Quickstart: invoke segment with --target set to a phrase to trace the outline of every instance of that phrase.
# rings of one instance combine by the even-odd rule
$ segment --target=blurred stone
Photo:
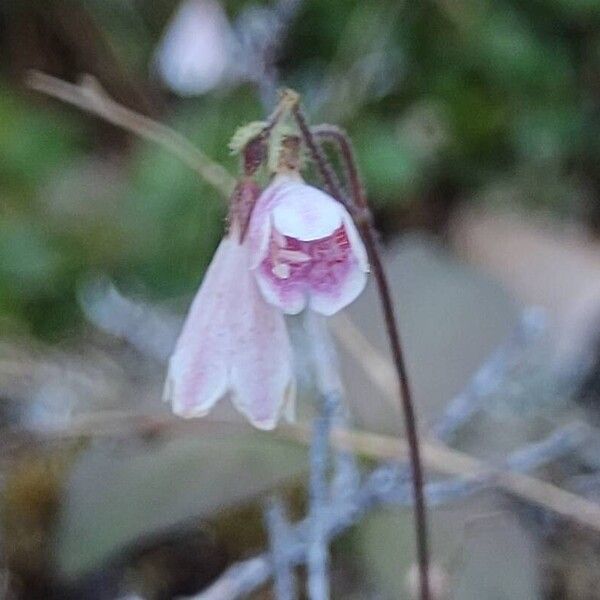
[[[408,236],[385,250],[385,264],[396,306],[396,312],[420,423],[424,425],[437,416],[453,396],[458,393],[481,364],[513,330],[517,321],[518,307],[503,289],[489,278],[454,260],[434,238],[423,236]],[[365,375],[363,367],[342,348],[343,379],[353,416],[358,425],[368,430],[396,435],[403,430],[398,402],[382,395]],[[366,291],[349,309],[350,317],[372,345],[386,357],[390,356],[375,284],[372,277]]]
[[[306,452],[303,448],[251,430],[230,429],[207,426],[197,434],[121,444],[106,442],[95,443],[76,465],[69,480],[61,512],[57,535],[56,556],[62,573],[70,578],[81,575],[105,561],[111,554],[145,536],[175,526],[189,519],[211,519],[226,510],[241,506],[269,490],[275,489],[303,473],[306,468]]]
[[[565,362],[579,361],[600,330],[600,243],[589,238],[582,229],[568,228],[548,218],[536,217],[514,212],[490,212],[470,209],[457,214],[452,231],[452,242],[459,256],[500,282],[517,299],[527,305],[539,305],[547,309],[551,315],[552,331],[557,344],[559,360]]]

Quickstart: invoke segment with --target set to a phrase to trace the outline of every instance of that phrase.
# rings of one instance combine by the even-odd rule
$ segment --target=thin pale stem
[[[310,461],[309,497],[310,501],[309,522],[310,531],[307,546],[308,596],[311,600],[326,600],[330,597],[329,582],[329,558],[328,539],[326,524],[329,501],[328,471],[329,463],[330,437],[334,408],[337,400],[331,396],[322,396],[320,400],[319,413],[314,422],[312,439],[309,453]]]
[[[235,180],[227,170],[214,161],[182,135],[165,125],[129,109],[110,98],[96,79],[90,76],[85,76],[80,85],[75,85],[62,80],[37,71],[31,71],[26,80],[30,88],[96,115],[106,121],[163,147],[181,160],[224,197],[229,198],[235,186]]]
[[[311,600],[326,600],[330,597],[329,580],[329,539],[327,533],[328,508],[330,504],[330,490],[328,473],[330,464],[331,440],[331,433],[335,417],[339,412],[342,387],[340,378],[336,353],[325,319],[311,311],[306,311],[304,324],[309,348],[315,385],[319,398],[318,413],[314,420],[310,449],[309,512],[309,532],[306,561],[308,576],[308,595]]]
[[[472,458],[473,464],[458,468],[454,472],[464,473],[458,478],[427,483],[426,491],[430,504],[440,505],[470,496],[487,487],[496,485],[516,495],[585,526],[591,526],[598,531],[600,527],[600,508],[597,504],[543,481],[502,469],[518,467],[524,471],[538,468],[569,454],[582,445],[583,440],[577,431],[557,430],[545,439],[511,454],[498,469]],[[335,510],[329,511],[326,532],[330,541],[359,521],[363,516],[375,508],[384,505],[411,506],[413,498],[404,481],[396,477],[388,464],[376,467],[367,480],[348,502],[335,505]],[[234,565],[225,571],[209,588],[193,598],[193,600],[232,600],[248,596],[273,576],[273,566],[268,554],[264,554]],[[305,564],[307,557],[307,536],[308,520],[304,519],[292,526],[292,538],[298,541],[289,545],[287,558],[294,565]],[[390,448],[388,455],[391,459],[396,456],[398,449]],[[392,446],[398,446],[398,440],[388,440]]]
[[[415,505],[415,519],[417,558],[419,567],[420,593],[421,600],[429,600],[429,560],[427,514],[423,489],[424,483],[416,417],[411,389],[394,308],[387,277],[383,266],[375,232],[369,215],[367,202],[359,176],[350,142],[345,133],[337,128],[330,128],[328,133],[336,141],[348,172],[354,174],[350,184],[352,195],[352,202],[348,203],[333,168],[329,163],[315,135],[309,126],[300,106],[297,102],[292,108],[292,113],[295,118],[301,133],[327,188],[334,197],[350,207],[366,247],[380,298],[385,324],[401,394],[402,409],[404,414],[407,440],[410,450],[410,457]]]
[[[271,549],[271,556],[273,565],[274,585],[277,600],[293,600],[297,597],[296,590],[296,582],[294,574],[293,566],[290,562],[287,555],[287,547],[292,543],[291,538],[290,524],[288,522],[283,505],[280,501],[274,500],[266,511],[266,518]]]

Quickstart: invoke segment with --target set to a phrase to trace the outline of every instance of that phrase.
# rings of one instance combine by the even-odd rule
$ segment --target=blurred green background
[[[386,234],[421,227],[443,234],[450,211],[460,202],[513,202],[576,220],[597,233],[600,227],[600,3],[592,0],[456,1],[308,0],[300,4],[274,56],[280,82],[300,90],[313,120],[332,120],[348,129],[354,140],[378,221]],[[77,284],[91,272],[106,273],[117,282],[156,301],[193,292],[221,234],[225,207],[215,191],[169,154],[94,118],[24,88],[25,71],[33,67],[74,82],[81,72],[93,73],[114,98],[179,130],[235,173],[237,161],[228,155],[227,142],[237,126],[267,113],[253,82],[232,80],[201,95],[182,97],[168,90],[152,68],[155,50],[178,3],[171,0],[94,0],[41,2],[22,0],[0,4],[0,320],[2,329],[55,339],[77,328],[81,318],[76,299]],[[235,24],[252,3],[239,1],[223,3],[230,22]]]

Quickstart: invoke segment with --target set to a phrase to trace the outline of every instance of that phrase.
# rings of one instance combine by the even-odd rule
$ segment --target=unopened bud
[[[278,166],[277,171],[280,173],[300,170],[301,162],[301,140],[299,136],[293,135],[286,135],[281,142],[278,160]]]
[[[229,229],[239,231],[240,243],[244,239],[256,200],[261,195],[261,187],[250,177],[244,177],[236,186],[230,200],[230,209],[228,217]]]
[[[244,169],[244,173],[247,177],[254,175],[266,158],[267,152],[267,145],[264,137],[262,135],[250,140],[245,147],[243,151]]]

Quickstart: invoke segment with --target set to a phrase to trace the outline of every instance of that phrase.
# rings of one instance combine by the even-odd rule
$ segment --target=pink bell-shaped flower
[[[297,314],[307,307],[324,315],[332,315],[352,302],[361,292],[365,286],[369,269],[366,251],[350,215],[342,205],[326,193],[305,183],[295,172],[277,175],[259,198],[252,214],[248,231],[252,267],[264,298],[287,314]]]
[[[239,243],[239,228],[234,226],[228,236],[222,240],[208,269],[198,293],[193,302],[170,361],[164,396],[165,400],[170,401],[174,412],[181,417],[198,417],[207,414],[219,399],[229,393],[234,406],[259,429],[273,429],[285,409],[293,410],[295,390],[292,362],[292,353],[282,311],[264,301],[250,268],[247,242]]]

